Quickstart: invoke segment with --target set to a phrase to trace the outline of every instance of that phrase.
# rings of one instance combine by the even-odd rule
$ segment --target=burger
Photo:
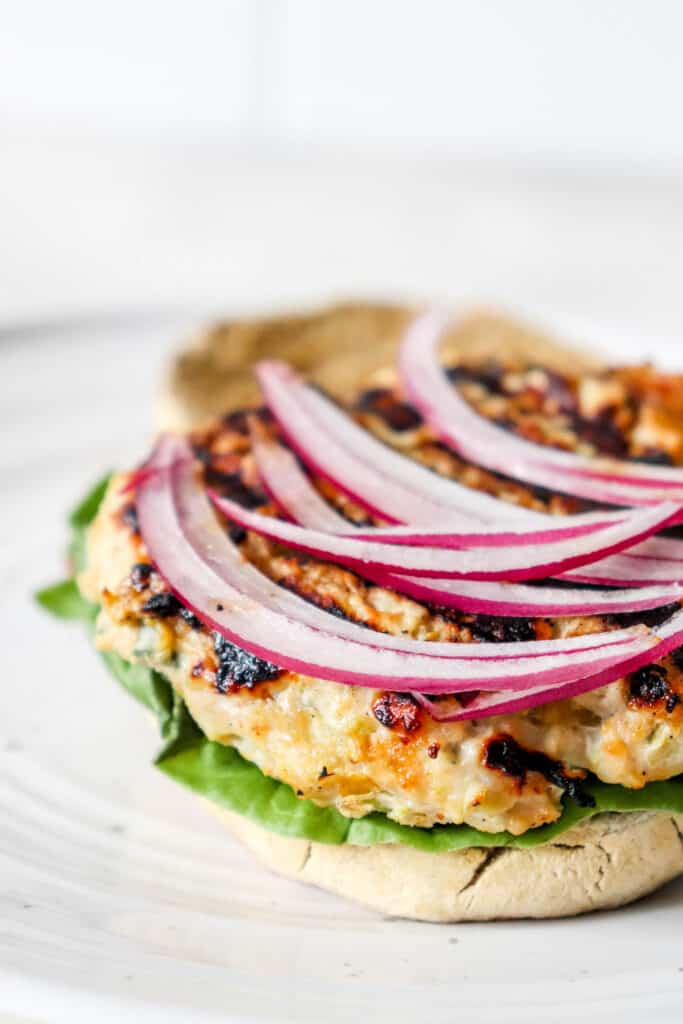
[[[144,461],[99,483],[71,515],[71,578],[38,594],[42,605],[63,618],[83,619],[108,668],[127,691],[158,718],[163,743],[155,765],[202,797],[261,860],[280,874],[317,885],[393,915],[433,921],[560,916],[625,904],[683,873],[683,378],[642,366],[609,367],[486,310],[455,321],[442,311],[346,305],[308,316],[219,324],[176,358],[160,407],[161,433]]]

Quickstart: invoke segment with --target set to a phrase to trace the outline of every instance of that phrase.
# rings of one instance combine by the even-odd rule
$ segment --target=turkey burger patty
[[[683,773],[683,680],[677,654],[583,696],[508,715],[451,723],[435,721],[410,695],[344,685],[280,670],[207,629],[177,598],[152,566],[138,528],[134,490],[127,475],[115,476],[88,535],[86,564],[77,581],[85,598],[99,606],[95,637],[98,648],[155,669],[168,679],[207,738],[234,747],[269,776],[289,784],[299,796],[357,818],[376,810],[407,825],[468,824],[484,832],[522,833],[559,818],[564,800],[589,801],[581,785],[589,772],[605,782],[636,788]],[[460,366],[451,373],[479,411],[524,435],[583,452],[602,451],[677,462],[681,448],[665,412],[649,413],[641,390],[655,384],[620,372],[587,381],[569,379],[533,367],[520,370]],[[367,582],[349,570],[282,547],[226,522],[225,527],[245,558],[273,580],[329,612],[382,632],[448,642],[515,641],[571,636],[622,627],[629,616],[540,619],[501,619],[430,607]],[[562,514],[589,507],[586,502],[523,485],[462,461],[437,442],[413,408],[403,403],[390,384],[361,393],[352,407],[358,420],[383,440],[436,471],[520,505]],[[234,413],[191,438],[207,485],[249,508],[273,514],[277,511],[259,487],[244,413]],[[374,522],[325,482],[315,481],[322,495],[353,523]],[[654,625],[676,610],[669,607],[629,617]],[[278,433],[266,412],[259,411],[263,427]]]

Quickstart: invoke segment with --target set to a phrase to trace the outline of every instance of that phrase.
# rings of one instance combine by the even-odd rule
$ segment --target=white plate
[[[0,342],[3,500],[0,537],[3,643],[0,800],[0,1013],[49,1022],[264,1021],[475,1021],[680,1020],[683,1003],[683,954],[679,946],[683,884],[676,883],[631,908],[564,921],[438,927],[388,919],[321,892],[270,876],[188,794],[149,766],[159,741],[136,705],[110,681],[79,629],[51,621],[31,604],[30,591],[60,576],[66,509],[101,472],[142,452],[152,429],[151,401],[163,358],[189,325],[175,322],[153,325],[130,321],[81,327]]]

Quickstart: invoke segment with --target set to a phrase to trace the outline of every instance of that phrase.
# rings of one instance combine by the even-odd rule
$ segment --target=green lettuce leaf
[[[68,522],[72,530],[82,530],[87,528],[94,519],[105,496],[112,474],[108,473],[96,482],[69,515]]]
[[[78,572],[85,568],[86,552],[85,546],[87,529],[95,517],[106,492],[111,477],[108,473],[94,485],[68,517],[68,521],[71,528],[71,537],[68,549],[69,560],[73,571]],[[89,617],[94,621],[98,610],[83,598],[77,585],[76,581],[73,577],[39,590],[35,595],[35,599],[45,610],[58,617],[69,620],[82,620],[87,621]]]
[[[77,585],[75,579],[71,578],[38,591],[35,596],[38,603],[46,610],[57,617],[69,620],[87,620],[89,614],[93,614],[93,606],[83,598]]]
[[[68,549],[68,554],[73,571],[78,573],[85,567],[86,559],[86,550],[85,545],[87,528],[95,517],[106,492],[112,474],[107,474],[96,483],[71,513],[68,520],[71,530],[71,539]]]
[[[275,833],[333,844],[371,845],[378,843],[399,843],[427,851],[443,852],[471,847],[531,847],[547,842],[594,814],[609,812],[659,811],[683,814],[683,776],[670,781],[650,783],[639,791],[590,780],[583,787],[595,799],[595,807],[581,807],[571,802],[565,804],[560,820],[515,837],[509,833],[486,833],[464,825],[435,826],[428,829],[398,824],[379,812],[357,819],[348,819],[333,808],[320,808],[311,801],[298,798],[290,786],[264,775],[257,766],[243,758],[234,748],[208,740],[191,716],[186,706],[162,674],[145,666],[130,664],[112,652],[101,653],[107,668],[127,692],[156,715],[164,744],[154,762],[166,775],[227,810],[239,813]],[[64,619],[81,619],[92,631],[98,609],[82,597],[73,579],[42,590],[36,597],[44,609]],[[78,544],[83,552],[84,532],[96,513],[108,483],[101,480],[71,516],[71,524],[79,535]]]

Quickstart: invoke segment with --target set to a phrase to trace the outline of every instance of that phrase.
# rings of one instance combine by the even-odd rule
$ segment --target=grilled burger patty
[[[161,671],[182,696],[195,720],[209,738],[232,745],[269,775],[289,783],[298,794],[356,818],[376,809],[404,824],[467,823],[483,831],[520,833],[558,818],[564,793],[580,802],[586,798],[580,783],[589,770],[604,781],[635,788],[683,772],[682,658],[676,654],[592,693],[506,716],[455,723],[437,723],[408,696],[342,685],[282,671],[207,630],[170,592],[151,566],[137,526],[133,493],[122,493],[126,475],[113,480],[89,535],[87,565],[78,582],[85,596],[101,605],[96,632],[97,646]],[[644,368],[620,370],[575,380],[537,367],[459,366],[450,371],[454,382],[481,413],[534,440],[588,453],[604,452],[661,463],[680,463],[683,444],[680,410],[676,407],[681,382]],[[671,614],[671,608],[630,616],[535,619],[491,618],[431,607],[365,582],[351,571],[284,548],[225,523],[245,557],[273,579],[330,612],[381,631],[443,641],[514,641],[574,635],[619,627],[632,620],[655,624]],[[517,504],[562,514],[586,509],[590,503],[521,484],[464,462],[437,442],[414,409],[400,400],[387,373],[381,385],[361,394],[352,406],[357,419],[386,442],[437,471]],[[244,413],[234,413],[192,438],[207,484],[250,508],[276,513],[258,486]],[[321,493],[354,523],[374,521],[326,483],[318,482]],[[265,410],[258,411],[263,423],[277,432]]]

